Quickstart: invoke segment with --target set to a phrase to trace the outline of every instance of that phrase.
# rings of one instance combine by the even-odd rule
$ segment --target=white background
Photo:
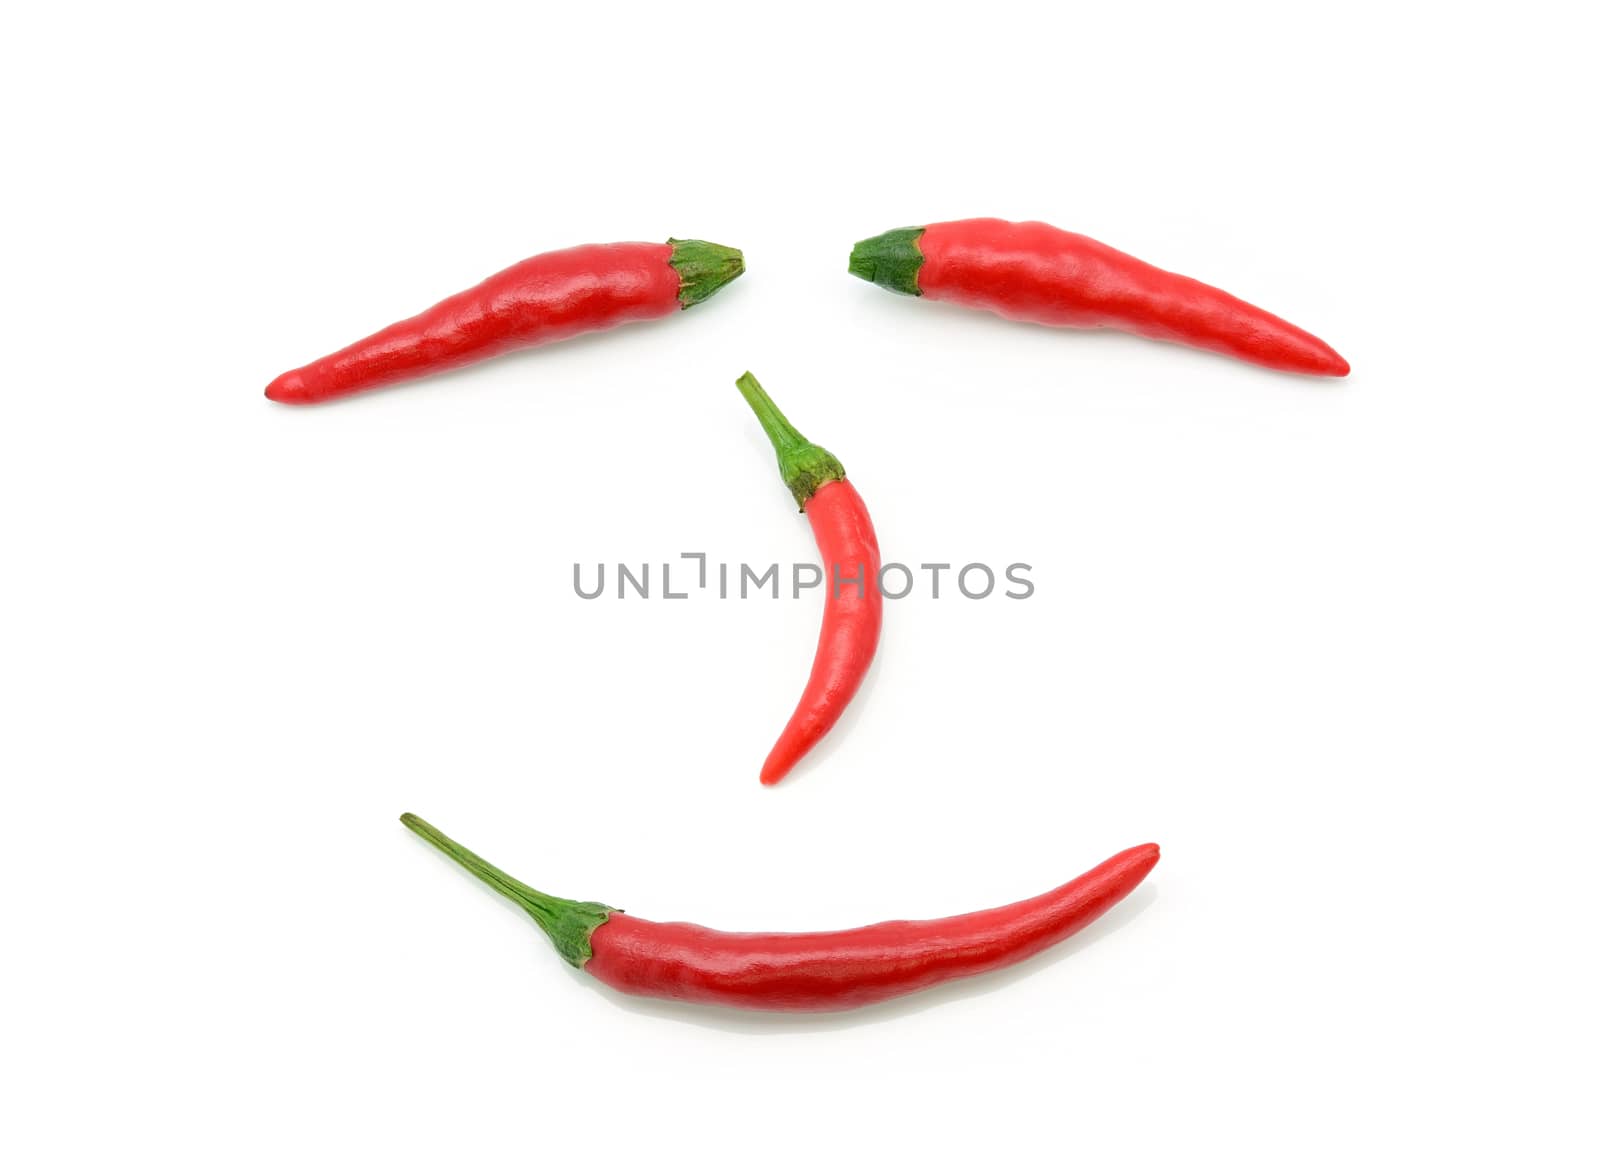
[[[1596,646],[1600,645],[1592,40],[1542,4],[1491,15],[1457,6],[1118,5],[773,11],[766,6],[282,5],[237,15],[217,6],[31,6],[5,17],[3,540],[4,971],[0,1009],[7,1145],[18,1148],[683,1147],[1594,1147]],[[785,1020],[626,1001],[563,967],[529,921],[401,829],[408,808],[549,891],[736,930],[821,928],[969,910],[1043,891],[1132,843],[1160,840],[1165,858],[1142,891],[1081,938],[1013,971],[848,1016]],[[755,779],[809,666],[821,601],[578,601],[573,561],[811,560],[814,545],[732,380],[753,369],[802,430],[840,455],[873,511],[887,560],[1033,564],[1038,594],[1024,602],[915,596],[889,606],[877,667],[838,733],[778,790]],[[886,228],[977,215],[1046,219],[1229,289],[1324,336],[1355,366],[1346,383],[1313,382],[1122,336],[1043,330],[888,294],[844,275],[849,244]],[[321,409],[282,409],[261,398],[267,380],[529,254],[577,243],[674,235],[742,246],[748,275],[692,312]]]

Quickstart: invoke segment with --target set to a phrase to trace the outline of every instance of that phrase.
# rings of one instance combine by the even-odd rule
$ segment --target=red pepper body
[[[821,485],[803,508],[813,530],[824,569],[825,606],[818,645],[810,674],[798,705],[763,765],[760,778],[765,785],[778,782],[834,726],[861,684],[876,651],[882,623],[882,595],[878,580],[880,564],[878,542],[865,504],[847,478]]]
[[[1159,861],[1160,848],[1152,843],[1124,851],[1072,881],[1042,895],[997,908],[935,920],[886,922],[844,931],[796,933],[727,933],[692,924],[655,922],[628,915],[604,905],[551,897],[516,880],[411,814],[401,816],[406,826],[531,914],[568,962],[627,994],[759,1010],[813,1012],[852,1009],[1019,962],[1081,930],[1130,893]]]
[[[685,923],[659,923],[615,913],[591,935],[592,956],[584,969],[610,986],[626,993],[748,1009],[800,1012],[852,1009],[1017,963],[1057,943],[1088,925],[1131,892],[1159,860],[1159,846],[1148,844],[1119,854],[1082,876],[1040,896],[998,908],[935,920],[886,922],[852,930],[809,933],[725,933]]]
[[[929,225],[922,230],[903,230],[859,244],[850,270],[894,290],[994,312],[1011,319],[1050,325],[1083,328],[1105,327],[1218,352],[1272,369],[1326,376],[1347,376],[1350,365],[1324,341],[1268,312],[1202,282],[1161,269],[1087,237],[1036,222],[1019,223],[983,218]],[[900,259],[884,259],[883,243],[894,236]],[[902,250],[910,243],[921,255],[920,266],[907,268],[916,258]]]
[[[631,322],[663,317],[703,299],[743,270],[738,251],[696,241],[665,243],[623,243],[587,245],[531,257],[414,316],[274,380],[266,389],[267,398],[290,404],[309,404],[464,366],[511,351],[557,341]],[[686,268],[674,258],[687,251],[704,261],[709,251],[720,266]]]

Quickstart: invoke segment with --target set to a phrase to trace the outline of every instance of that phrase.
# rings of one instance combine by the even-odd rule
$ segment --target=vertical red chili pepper
[[[877,539],[867,509],[835,456],[805,439],[789,423],[754,377],[747,372],[736,382],[777,452],[780,474],[811,524],[824,567],[825,606],[821,631],[812,669],[798,705],[763,765],[760,777],[763,784],[776,784],[832,728],[860,686],[875,653],[881,629],[882,610]]]
[[[1350,365],[1322,340],[1263,310],[1204,283],[1162,270],[1089,238],[1037,222],[1018,223],[982,218],[893,230],[856,244],[849,260],[849,272],[892,291],[987,310],[1015,320],[1077,328],[1105,327],[1218,352],[1269,368],[1316,375],[1345,376]]]
[[[410,813],[400,819],[411,830],[529,913],[568,963],[623,993],[755,1010],[813,1012],[852,1009],[1019,962],[1063,940],[1094,921],[1131,892],[1159,861],[1160,847],[1151,843],[1127,850],[1052,891],[1002,907],[934,920],[886,922],[844,931],[793,933],[722,932],[687,923],[661,923],[630,916],[603,904],[554,897],[521,883]]]
[[[513,350],[548,343],[630,322],[662,317],[702,302],[744,271],[743,258],[739,250],[697,240],[672,240],[667,243],[622,243],[589,245],[533,256],[424,311],[321,359],[277,377],[266,389],[267,398],[289,404],[309,404],[468,365]]]

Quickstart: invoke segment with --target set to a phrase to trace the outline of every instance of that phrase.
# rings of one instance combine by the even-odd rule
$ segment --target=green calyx
[[[674,253],[668,263],[678,273],[680,280],[679,302],[686,309],[707,299],[744,272],[744,262],[741,250],[704,241],[668,239]]]
[[[563,959],[576,968],[582,968],[592,955],[590,937],[616,910],[600,903],[575,901],[547,895],[518,881],[449,838],[432,826],[407,812],[400,817],[403,824],[488,885],[519,904],[543,929]]]
[[[776,451],[782,480],[794,496],[801,511],[819,488],[830,482],[845,479],[844,467],[831,453],[807,440],[787,420],[752,374],[747,372],[737,380],[736,385],[749,404]]]
[[[924,259],[918,243],[926,228],[921,227],[896,229],[855,244],[849,259],[849,270],[851,274],[897,293],[915,296],[922,295],[916,280]]]

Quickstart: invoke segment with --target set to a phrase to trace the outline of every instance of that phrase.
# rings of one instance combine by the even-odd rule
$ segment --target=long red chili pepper
[[[618,243],[581,246],[531,257],[428,309],[317,361],[279,376],[265,389],[267,398],[289,404],[309,404],[458,367],[518,349],[556,341],[634,321],[658,318],[702,302],[744,271],[741,251],[699,240],[671,240],[666,243]]]
[[[1054,326],[1086,328],[1104,327],[1218,352],[1273,369],[1326,376],[1347,376],[1350,365],[1324,341],[1263,310],[1198,281],[1162,270],[1089,238],[1036,222],[1021,223],[979,218],[890,231],[856,244],[849,260],[849,272],[895,292],[987,310],[1012,319]]]
[[[810,676],[796,708],[761,769],[762,784],[776,784],[833,727],[858,689],[876,651],[882,620],[878,543],[867,509],[835,456],[805,439],[793,428],[750,372],[736,382],[776,450],[781,476],[810,522],[824,566],[825,606],[820,636]]]
[[[934,920],[885,922],[852,930],[802,933],[724,933],[688,923],[660,923],[633,917],[602,904],[555,898],[519,882],[410,813],[400,817],[406,826],[528,912],[569,964],[628,994],[760,1010],[810,1012],[851,1009],[1016,963],[1053,945],[1085,927],[1130,893],[1159,861],[1159,846],[1148,844],[1121,852],[1078,878],[1044,894],[998,908]]]

